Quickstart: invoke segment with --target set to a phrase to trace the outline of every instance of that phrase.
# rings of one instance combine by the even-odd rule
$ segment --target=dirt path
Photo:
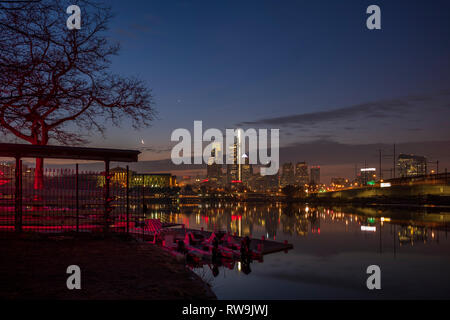
[[[0,299],[120,299],[215,299],[214,294],[200,278],[161,249],[151,245],[139,243],[127,238],[115,236],[106,239],[100,236],[87,235],[47,236],[30,234],[19,237],[13,234],[1,234],[0,239]],[[78,265],[81,269],[81,290],[67,290],[66,281],[69,276],[66,272],[68,265]]]

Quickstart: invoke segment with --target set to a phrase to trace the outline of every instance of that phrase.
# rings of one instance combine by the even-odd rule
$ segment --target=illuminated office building
[[[140,174],[130,170],[129,173],[129,187],[131,188],[135,187],[158,188],[168,188],[177,186],[176,177],[169,173],[156,173]],[[112,185],[116,184],[125,188],[127,183],[126,174],[126,168],[117,167],[110,170],[110,174],[112,175],[110,182]],[[101,176],[97,178],[97,182],[99,186],[103,187],[105,183],[105,178]]]
[[[308,167],[306,163],[307,162],[300,162],[296,164],[295,173],[295,183],[300,186],[304,186],[305,184],[309,184],[309,180]]]
[[[207,177],[209,181],[216,183],[220,183],[222,178],[222,166],[219,162],[220,157],[222,157],[221,152],[222,145],[219,143],[214,142],[212,146],[211,154],[208,160],[207,171]]]
[[[281,187],[283,187],[289,185],[294,185],[295,181],[294,168],[292,163],[284,163],[282,167],[282,171],[280,179],[280,183]]]
[[[140,186],[154,188],[166,188],[173,187],[177,186],[176,180],[176,176],[174,176],[169,173],[151,173],[149,174],[137,174],[132,177],[131,186],[134,187],[138,187]]]
[[[357,177],[356,181],[363,185],[373,185],[376,179],[376,168],[361,168],[359,177]]]
[[[397,165],[400,177],[411,177],[423,175],[427,174],[427,160],[425,157],[421,156],[402,154],[400,154],[397,159]]]
[[[313,185],[319,185],[320,183],[320,166],[312,166],[310,172],[310,183]]]
[[[243,158],[244,154],[243,153],[241,140],[242,136],[242,130],[238,130],[238,134],[233,144],[229,146],[228,161],[232,163],[227,164],[227,182],[230,183],[242,182],[242,168]]]
[[[253,168],[252,164],[249,163],[249,159],[248,156],[245,155],[243,162],[241,166],[241,178],[243,182],[243,183],[248,184],[251,179],[252,179],[253,175]]]

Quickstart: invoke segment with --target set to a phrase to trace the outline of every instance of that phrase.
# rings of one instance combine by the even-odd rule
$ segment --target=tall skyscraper
[[[220,143],[218,143],[214,142],[212,146],[211,154],[208,160],[207,171],[207,177],[211,182],[220,183],[222,178],[222,165],[218,163],[217,163],[220,156],[221,158],[221,149],[222,147]]]
[[[289,185],[294,185],[295,183],[294,167],[292,163],[284,163],[282,167],[282,173],[280,179],[280,185],[283,187]]]
[[[243,156],[243,159],[241,167],[241,178],[243,183],[248,184],[253,175],[253,168],[252,164],[249,163],[249,159],[247,155],[245,153]]]
[[[242,180],[242,161],[241,138],[241,131],[238,131],[238,135],[235,139],[234,143],[229,146],[229,152],[228,157],[231,164],[227,164],[227,182],[230,183],[238,181],[241,182]]]
[[[320,184],[320,166],[312,166],[310,172],[310,182],[312,185],[316,185]]]
[[[300,186],[304,186],[305,184],[309,184],[310,181],[309,180],[308,167],[306,163],[307,162],[299,162],[296,164],[295,173],[295,183]]]
[[[397,159],[397,165],[400,177],[411,177],[416,176],[423,175],[427,174],[427,160],[425,157],[421,156],[402,154],[400,154]]]

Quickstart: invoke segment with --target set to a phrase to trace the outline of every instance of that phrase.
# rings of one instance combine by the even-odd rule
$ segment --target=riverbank
[[[217,299],[211,289],[193,272],[158,247],[138,242],[125,235],[113,235],[106,237],[101,235],[83,234],[50,235],[36,234],[24,234],[20,236],[12,233],[0,235],[0,256],[2,260],[0,267],[0,299],[31,299],[120,300],[128,299],[139,300],[165,300],[180,299],[184,300]],[[68,265],[78,265],[81,270],[81,290],[67,290],[66,281],[69,276],[66,272]]]
[[[436,196],[432,195],[393,197],[381,196],[357,197],[348,197],[336,196],[331,192],[328,194],[316,194],[305,197],[300,197],[288,198],[284,196],[268,196],[264,198],[221,198],[223,199],[200,198],[188,202],[184,201],[177,202],[171,199],[166,199],[166,201],[153,201],[151,203],[176,207],[181,205],[188,206],[227,204],[236,204],[240,203],[255,204],[259,204],[263,205],[277,203],[291,204],[295,203],[300,204],[319,204],[336,205],[340,204],[359,205],[372,205],[374,204],[399,206],[397,205],[420,206],[436,205],[445,206],[450,206],[450,196]]]
[[[342,190],[303,194],[304,195],[295,194],[288,196],[280,194],[274,195],[250,192],[246,193],[226,194],[211,194],[184,196],[183,195],[165,198],[152,198],[152,203],[160,203],[178,205],[183,204],[187,205],[223,203],[274,203],[278,202],[289,203],[319,203],[338,204],[343,203],[364,205],[369,203],[388,204],[398,205],[399,204],[424,205],[450,205],[450,184],[413,184],[411,185],[393,185],[389,187],[382,188],[378,186],[342,189]]]

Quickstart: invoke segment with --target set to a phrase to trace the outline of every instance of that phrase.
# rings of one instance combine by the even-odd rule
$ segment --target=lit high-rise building
[[[241,139],[242,135],[242,131],[238,129],[238,134],[233,144],[229,146],[229,152],[228,157],[231,164],[227,164],[227,177],[228,183],[237,182],[242,182],[242,171],[243,155]]]
[[[300,186],[304,186],[305,184],[309,184],[309,180],[308,167],[306,163],[307,162],[300,162],[296,164],[295,173],[295,183]]]
[[[228,161],[232,163],[227,164],[227,183],[233,183],[235,182],[240,183],[244,183],[248,184],[250,179],[253,177],[253,166],[249,162],[249,156],[245,153],[243,141],[244,138],[242,129],[237,129],[237,136],[235,136],[234,143],[228,147]]]
[[[208,160],[207,171],[207,178],[212,182],[218,183],[221,182],[222,176],[222,165],[218,163],[219,157],[221,157],[221,147],[222,147],[220,143],[216,142],[212,144],[211,154]]]
[[[235,143],[229,147],[229,155],[228,155],[232,163],[231,164],[227,164],[227,181],[228,183],[232,183],[234,181],[238,181],[239,179],[239,172],[237,160],[237,152],[238,148],[236,143]]]
[[[253,176],[253,168],[252,164],[249,164],[249,160],[248,157],[245,157],[245,160],[241,167],[242,173],[242,181],[247,184],[248,184],[250,180]]]
[[[294,167],[292,163],[284,163],[282,167],[282,171],[280,179],[280,185],[283,187],[289,185],[294,185],[295,182]]]
[[[421,156],[402,154],[400,154],[397,159],[397,165],[400,177],[411,177],[416,176],[423,175],[427,174],[427,160],[425,157]]]
[[[312,166],[310,172],[310,182],[312,185],[316,185],[320,184],[320,166]]]

